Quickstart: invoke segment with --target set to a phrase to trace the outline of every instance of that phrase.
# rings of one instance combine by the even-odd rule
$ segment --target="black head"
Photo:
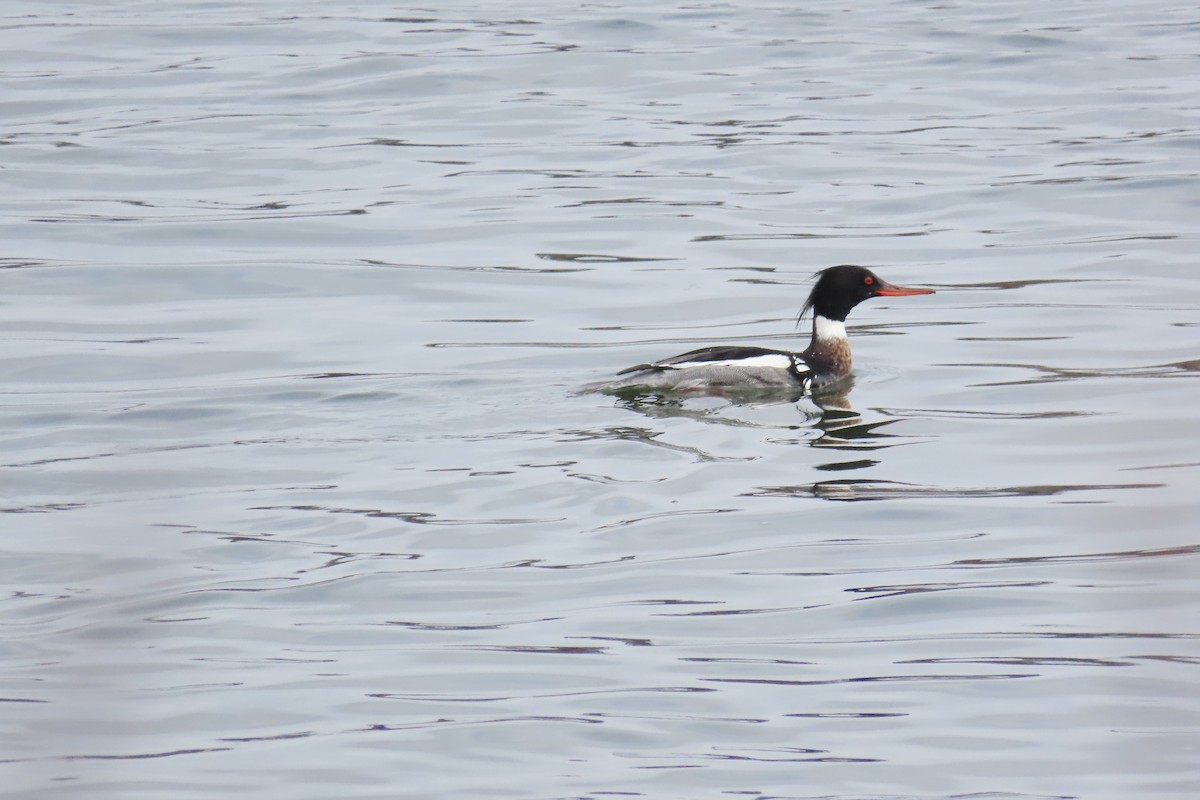
[[[890,284],[880,278],[867,268],[853,265],[839,265],[822,270],[801,312],[802,317],[810,308],[816,314],[832,320],[844,321],[853,308],[864,300],[878,296],[903,296],[934,293],[929,289],[911,289]]]

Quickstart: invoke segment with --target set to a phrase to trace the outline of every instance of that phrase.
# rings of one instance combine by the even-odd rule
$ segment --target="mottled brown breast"
[[[815,339],[804,352],[803,357],[815,373],[839,377],[843,377],[852,371],[852,359],[849,341],[843,338],[829,340],[823,339]]]

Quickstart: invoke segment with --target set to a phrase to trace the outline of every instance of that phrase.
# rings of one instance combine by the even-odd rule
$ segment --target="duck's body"
[[[864,267],[842,265],[822,270],[801,313],[813,310],[813,330],[809,345],[803,352],[744,346],[722,346],[703,348],[658,361],[634,366],[620,371],[615,379],[586,385],[580,389],[586,392],[629,392],[633,391],[695,393],[766,390],[810,391],[846,378],[852,371],[852,358],[844,321],[852,308],[869,297],[929,294],[934,290],[905,288],[889,284]]]

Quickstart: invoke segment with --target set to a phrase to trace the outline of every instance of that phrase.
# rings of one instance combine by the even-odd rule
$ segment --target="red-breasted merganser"
[[[850,311],[862,301],[879,296],[891,297],[932,294],[932,289],[899,287],[888,283],[866,268],[852,265],[839,265],[822,270],[799,316],[813,310],[813,331],[809,345],[802,353],[751,346],[719,346],[703,348],[651,363],[640,364],[617,372],[617,379],[588,384],[580,388],[580,392],[609,392],[626,393],[639,390],[647,392],[705,393],[789,389],[807,391],[841,380],[851,374],[852,360],[844,322]]]

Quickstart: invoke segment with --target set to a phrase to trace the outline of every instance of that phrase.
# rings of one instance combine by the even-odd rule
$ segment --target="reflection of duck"
[[[761,390],[748,392],[714,391],[705,394],[709,398],[720,396],[724,403],[689,403],[686,395],[678,393],[630,393],[620,395],[618,406],[653,419],[684,418],[713,425],[774,431],[767,440],[776,444],[806,444],[814,448],[850,452],[868,452],[910,442],[912,438],[881,432],[882,427],[898,422],[897,418],[868,421],[850,404],[849,397],[855,378],[851,375],[827,389],[806,396],[797,389],[769,391]],[[662,447],[685,450],[686,446],[666,444],[658,438],[663,430],[624,427],[606,430],[605,439],[618,429],[621,433],[613,438],[638,438]],[[879,462],[869,459],[816,465],[817,469],[830,471],[849,470],[872,466]],[[706,460],[742,460],[725,458],[701,451],[696,452]],[[803,417],[798,421],[792,414],[779,411],[785,406]],[[628,431],[637,431],[637,437],[627,436]]]
[[[750,346],[722,346],[703,348],[659,361],[634,366],[621,371],[616,379],[584,385],[579,391],[625,394],[665,392],[726,395],[731,392],[760,391],[780,392],[790,390],[802,393],[842,380],[850,375],[852,360],[844,322],[852,308],[864,300],[879,296],[905,296],[934,293],[931,289],[907,288],[891,285],[863,266],[841,265],[826,269],[821,272],[801,312],[813,310],[813,333],[808,347],[801,353]]]
[[[790,416],[769,418],[757,413],[778,406],[792,406],[821,429],[844,427],[862,419],[860,414],[850,407],[848,396],[855,379],[850,375],[846,380],[838,383],[835,391],[827,391],[808,396],[797,387],[747,390],[714,389],[706,392],[705,397],[728,401],[723,403],[688,403],[686,394],[666,392],[661,393],[628,391],[619,393],[619,406],[655,418],[684,417],[735,426],[795,429],[799,427]]]

